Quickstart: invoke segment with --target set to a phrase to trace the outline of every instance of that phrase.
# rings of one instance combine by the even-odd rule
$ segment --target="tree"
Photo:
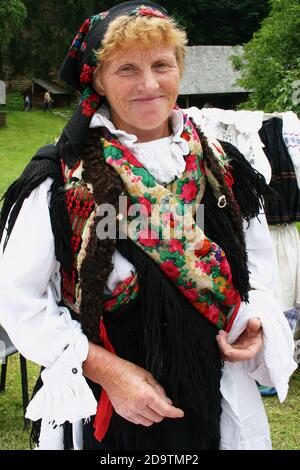
[[[48,77],[49,71],[59,67],[68,49],[72,37],[76,32],[79,25],[85,18],[93,14],[95,0],[66,0],[62,3],[61,0],[24,0],[28,13],[23,30],[18,32],[11,41],[7,58],[13,57],[14,73],[26,73],[29,75],[38,75],[41,77]]]
[[[252,109],[262,109],[268,112],[292,110],[300,113],[300,4],[299,0],[270,0],[271,6],[270,16],[263,20],[261,27],[254,35],[252,40],[244,46],[244,54],[242,58],[234,57],[234,64],[241,71],[242,77],[238,82],[247,89],[253,90],[248,101],[242,105]]]
[[[71,40],[75,35],[80,24],[89,16],[106,10],[119,3],[120,0],[68,0],[22,0],[29,12],[23,29],[11,41],[7,61],[11,63],[13,57],[14,72],[43,77],[47,77],[51,69],[58,69],[67,51]],[[258,29],[260,22],[269,12],[269,7],[267,1],[247,0],[185,0],[183,4],[181,0],[158,1],[171,12],[187,30],[191,45],[198,44],[240,44],[250,39],[253,32]],[[236,22],[240,24],[236,29]]]
[[[14,36],[15,33],[20,30],[23,25],[24,20],[27,14],[26,8],[22,0],[0,0],[0,35],[1,39],[0,46],[0,78],[4,77],[3,66],[3,56],[10,41]]]

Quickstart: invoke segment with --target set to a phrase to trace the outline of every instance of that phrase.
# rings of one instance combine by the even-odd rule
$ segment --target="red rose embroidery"
[[[208,309],[207,316],[210,320],[212,322],[216,324],[218,320],[220,314],[220,310],[219,309],[215,304],[211,304]]]
[[[192,140],[191,139],[191,136],[190,135],[187,131],[183,131],[183,133],[181,135],[182,138],[188,141]]]
[[[198,291],[195,289],[186,289],[183,291],[185,296],[188,298],[191,303],[196,302],[197,298],[198,300],[199,295]]]
[[[198,311],[205,315],[206,316],[209,309],[209,305],[205,302],[197,302],[195,303],[194,304],[194,305]]]
[[[222,262],[220,264],[220,270],[222,274],[231,278],[231,273],[230,266],[226,258],[224,258]]]
[[[176,279],[180,276],[180,272],[178,268],[174,265],[172,261],[165,261],[167,262],[163,262],[160,266],[162,270],[166,273],[166,275],[172,279]]]
[[[138,198],[138,203],[142,205],[144,210],[143,209],[143,213],[145,213],[145,215],[150,216],[151,214],[151,202],[147,199],[143,197],[139,197],[141,198]]]
[[[83,110],[82,111],[83,115],[90,117],[96,112],[100,97],[96,94],[94,93],[89,96],[89,97],[84,100],[83,99],[82,106]]]
[[[85,34],[87,34],[89,31],[91,22],[90,19],[87,19],[83,24],[80,29],[79,32],[81,32]]]
[[[237,291],[233,288],[231,288],[231,289],[224,292],[224,293],[226,296],[226,304],[229,305],[233,305],[238,303],[239,301],[239,295]]]
[[[144,230],[139,233],[138,238],[139,243],[147,247],[156,247],[160,242],[157,232],[156,232],[152,230],[148,231],[149,230]]]
[[[128,149],[122,146],[121,148],[123,152],[124,156],[128,162],[129,163],[136,167],[141,168],[143,167],[141,163],[127,150]]]
[[[197,168],[197,159],[196,155],[189,155],[186,159],[186,171],[195,171]]]
[[[181,199],[185,200],[186,203],[192,202],[195,198],[197,194],[198,190],[196,183],[194,180],[192,180],[187,183],[184,184],[182,188]]]
[[[115,147],[123,151],[124,149],[124,147],[115,139],[111,139],[111,144]]]
[[[96,67],[94,65],[93,67],[86,64],[84,64],[82,72],[80,76],[80,82],[84,84],[87,84],[91,82],[93,73],[95,71]]]
[[[77,54],[77,51],[75,49],[71,49],[69,52],[68,56],[72,58],[76,58]]]
[[[169,246],[171,252],[175,252],[177,251],[181,254],[183,255],[184,253],[182,244],[179,240],[173,239],[175,240],[170,240],[169,245]]]
[[[196,268],[200,268],[202,272],[204,272],[206,274],[210,274],[211,272],[211,265],[206,263],[203,261],[195,261],[195,266]]]

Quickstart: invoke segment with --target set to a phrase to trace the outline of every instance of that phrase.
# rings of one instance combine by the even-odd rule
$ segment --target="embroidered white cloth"
[[[293,111],[289,111],[282,114],[283,127],[282,129],[283,137],[288,151],[293,163],[297,181],[298,188],[300,189],[300,121],[297,115]]]
[[[4,236],[0,245],[0,321],[17,347],[25,357],[46,367],[43,376],[44,385],[29,406],[27,416],[33,419],[43,418],[40,449],[62,449],[62,437],[61,428],[54,428],[48,423],[54,420],[60,423],[66,420],[73,422],[74,449],[81,449],[82,418],[95,414],[97,404],[82,374],[81,363],[87,358],[88,342],[80,327],[79,323],[71,319],[68,309],[57,306],[61,295],[59,265],[55,258],[54,243],[48,208],[49,191],[52,181],[49,177],[25,200],[4,253],[2,254]],[[233,342],[246,325],[247,319],[254,316],[260,318],[263,324],[265,343],[263,353],[253,361],[225,365],[221,386],[222,396],[221,449],[265,449],[271,447],[267,421],[262,403],[253,379],[259,380],[261,384],[274,385],[278,390],[280,400],[284,399],[287,393],[289,376],[296,367],[292,357],[293,341],[286,319],[273,299],[274,275],[274,253],[265,218],[262,214],[260,221],[253,219],[246,231],[246,239],[251,277],[251,285],[258,291],[252,291],[250,304],[242,305],[238,316],[233,325],[230,336]],[[121,255],[115,257],[117,283],[124,274],[124,280],[134,267]],[[113,276],[110,285],[114,286]]]
[[[277,300],[284,311],[300,305],[300,236],[297,228],[295,224],[291,223],[290,224],[274,225],[270,225],[269,228],[274,248],[277,256],[278,268],[277,280],[275,294]]]
[[[202,127],[203,131],[209,135],[233,144],[240,151],[256,170],[263,174],[268,184],[271,179],[271,168],[268,160],[263,150],[264,146],[259,136],[258,132],[262,126],[264,112],[260,111],[239,111],[227,110],[216,108],[207,108],[199,109],[194,107],[183,110],[191,117]]]

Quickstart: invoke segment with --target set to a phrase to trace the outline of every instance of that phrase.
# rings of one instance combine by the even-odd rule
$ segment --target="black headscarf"
[[[86,20],[75,37],[60,70],[60,76],[68,85],[82,93],[82,98],[78,107],[64,129],[62,134],[57,144],[58,151],[60,155],[69,167],[74,166],[80,157],[79,156],[84,144],[92,117],[98,109],[101,98],[93,88],[93,73],[98,65],[95,51],[99,50],[105,34],[110,23],[119,16],[124,15],[135,15],[154,16],[164,18],[168,18],[169,16],[165,9],[161,6],[155,3],[146,1],[129,1],[116,6],[105,12],[100,13]]]
[[[93,73],[97,65],[97,61],[94,51],[99,50],[109,24],[117,17],[123,15],[136,15],[153,16],[165,18],[169,17],[165,9],[158,4],[146,1],[129,1],[116,6],[105,12],[100,13],[86,20],[75,37],[60,70],[60,77],[72,87],[82,93],[80,104],[68,122],[57,144],[53,144],[42,147],[31,160],[19,178],[11,184],[1,199],[3,203],[0,214],[0,242],[4,233],[6,223],[8,222],[4,245],[5,248],[24,201],[36,187],[48,178],[52,178],[50,209],[51,222],[55,240],[55,248],[56,258],[67,271],[71,265],[72,259],[71,238],[72,234],[65,199],[63,178],[61,172],[61,157],[69,167],[73,167],[80,158],[80,153],[85,144],[86,137],[88,133],[90,122],[100,103],[100,97],[93,88]]]

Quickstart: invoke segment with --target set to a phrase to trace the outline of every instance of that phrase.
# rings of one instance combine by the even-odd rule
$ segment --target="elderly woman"
[[[6,194],[1,218],[0,311],[1,322],[22,354],[44,367],[26,416],[34,421],[34,438],[40,449],[171,449],[176,450],[270,448],[267,422],[254,380],[276,386],[281,401],[286,397],[289,377],[295,367],[292,358],[293,345],[288,326],[272,295],[272,250],[265,220],[260,210],[262,197],[268,193],[263,178],[252,170],[235,148],[206,137],[188,113],[175,105],[184,68],[186,34],[160,5],[132,0],[86,20],[75,39],[61,69],[61,78],[83,94],[80,105],[66,126],[56,146],[49,145],[41,149]],[[196,223],[200,202],[205,208],[204,225]],[[243,228],[243,218],[249,222],[246,234]]]

